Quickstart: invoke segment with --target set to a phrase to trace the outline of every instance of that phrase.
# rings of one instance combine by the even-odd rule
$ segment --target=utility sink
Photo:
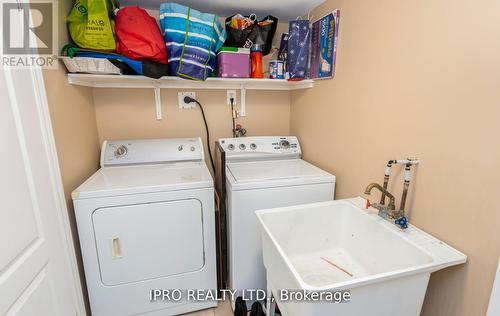
[[[412,225],[403,230],[378,216],[375,209],[364,209],[366,200],[359,198],[256,211],[262,230],[263,258],[267,273],[268,291],[272,292],[284,316],[350,315],[411,316],[420,314],[430,274],[441,269],[466,262],[465,255]],[[282,290],[319,292],[350,291],[350,298],[348,302],[335,304],[324,300],[307,302],[289,299],[291,293]]]

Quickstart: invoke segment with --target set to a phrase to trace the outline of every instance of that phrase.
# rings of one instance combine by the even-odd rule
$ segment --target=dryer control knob
[[[233,144],[229,144],[227,148],[229,149],[227,150],[231,150],[231,151],[235,149],[235,146]]]
[[[290,148],[290,144],[289,141],[285,140],[281,140],[279,143],[279,145],[281,148],[282,149],[288,149]]]
[[[115,150],[114,154],[116,158],[122,157],[126,155],[128,151],[128,149],[125,145],[121,145]]]
[[[253,144],[250,144],[250,148],[253,150],[257,149],[257,145],[255,143],[251,143]]]
[[[240,144],[239,147],[241,150],[246,150],[246,145],[244,144]]]

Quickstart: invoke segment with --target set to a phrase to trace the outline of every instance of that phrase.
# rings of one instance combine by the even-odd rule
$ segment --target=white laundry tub
[[[389,316],[411,316],[420,314],[430,274],[435,271],[466,262],[466,256],[430,235],[411,225],[404,231],[370,211],[362,209],[365,200],[361,198],[350,199],[257,211],[257,215],[262,228],[263,258],[267,274],[268,290],[271,290],[284,316],[352,315]],[[329,291],[350,290],[351,301],[338,304],[323,301],[317,302],[283,301],[281,290],[300,290],[324,292]]]

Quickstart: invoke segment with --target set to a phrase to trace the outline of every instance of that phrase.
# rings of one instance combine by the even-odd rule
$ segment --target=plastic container
[[[284,61],[280,60],[271,60],[270,63],[270,78],[273,79],[283,79],[285,78],[284,67]]]
[[[263,49],[262,45],[256,44],[254,44],[251,49],[251,55],[250,53],[251,63],[251,78],[263,78]]]
[[[217,57],[218,59],[217,67],[218,71],[218,76],[226,78],[250,78],[250,50],[244,48],[222,47]]]

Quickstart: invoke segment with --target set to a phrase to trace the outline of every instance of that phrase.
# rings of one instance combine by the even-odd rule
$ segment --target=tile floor
[[[216,308],[208,309],[191,313],[185,314],[182,316],[233,316],[233,313],[230,305],[230,301],[225,300],[227,301],[220,302]]]

